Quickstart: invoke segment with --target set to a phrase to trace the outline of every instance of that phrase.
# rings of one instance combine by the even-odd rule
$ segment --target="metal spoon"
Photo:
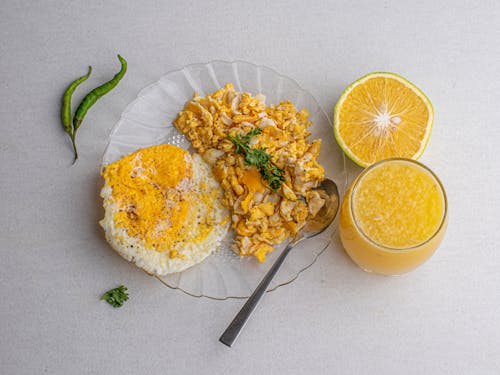
[[[336,216],[339,206],[339,195],[337,186],[332,180],[326,179],[315,189],[320,194],[321,198],[325,199],[325,203],[315,217],[308,220],[305,225],[288,244],[250,297],[221,336],[219,340],[224,344],[231,347],[234,342],[263,295],[266,291],[268,286],[292,248],[301,241],[315,236],[321,233],[329,226]]]

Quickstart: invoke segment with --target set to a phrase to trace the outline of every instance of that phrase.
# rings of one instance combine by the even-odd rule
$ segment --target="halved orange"
[[[380,160],[395,157],[418,159],[423,152],[429,139],[434,117],[432,104],[422,91],[406,79],[394,73],[376,72],[364,76],[347,87],[341,96],[334,109],[334,135],[339,145],[350,159],[362,167],[366,167]]]

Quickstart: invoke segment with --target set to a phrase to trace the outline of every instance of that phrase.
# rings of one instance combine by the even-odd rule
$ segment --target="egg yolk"
[[[245,213],[249,211],[249,206],[256,192],[261,192],[265,191],[265,186],[263,185],[259,171],[255,167],[247,170],[243,173],[242,180],[248,188],[248,193],[245,199],[242,200],[241,205],[242,209]]]
[[[192,177],[192,159],[187,151],[172,145],[165,144],[139,150],[103,168],[102,175],[112,190],[113,201],[119,206],[119,211],[114,215],[115,226],[126,230],[127,234],[142,241],[146,247],[161,252],[171,248],[177,239],[180,231],[185,223],[189,208],[189,184]]]

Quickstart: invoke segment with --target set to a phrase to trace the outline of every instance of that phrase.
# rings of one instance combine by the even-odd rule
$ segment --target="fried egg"
[[[211,169],[197,153],[192,155],[187,151],[168,143],[139,150],[103,168],[101,172],[105,182],[101,192],[105,214],[100,223],[104,230],[107,241],[125,259],[132,262],[150,274],[159,276],[182,271],[202,261],[217,249],[227,233],[230,221],[228,210],[222,204],[223,192],[212,174]]]

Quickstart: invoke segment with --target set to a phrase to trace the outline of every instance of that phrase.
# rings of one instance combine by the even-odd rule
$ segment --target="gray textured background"
[[[351,374],[500,374],[500,327],[499,182],[498,153],[500,137],[499,119],[500,7],[498,1],[373,1],[301,2],[256,0],[243,2],[184,1],[96,2],[68,1],[2,1],[0,57],[0,374],[110,374],[143,373],[188,374],[326,373]],[[269,66],[295,79],[314,94],[329,113],[346,85],[367,72],[381,70],[396,71],[420,86],[432,100],[436,111],[435,128],[422,161],[436,171],[446,185],[450,207],[450,225],[445,241],[434,257],[417,271],[397,279],[364,274],[337,248],[329,249],[312,268],[291,285],[267,296],[235,347],[228,349],[216,341],[242,302],[199,300],[168,289],[110,251],[96,222],[101,218],[98,165],[110,130],[124,108],[142,88],[170,70],[214,59],[242,59]],[[70,168],[71,148],[59,124],[60,97],[67,84],[92,64],[95,70],[86,88],[104,81],[117,70],[116,52],[128,58],[129,71],[119,87],[94,106],[79,134],[81,160]],[[113,309],[98,299],[101,292],[121,282],[128,286],[132,297],[122,309]],[[86,90],[81,89],[75,96],[76,103]]]

